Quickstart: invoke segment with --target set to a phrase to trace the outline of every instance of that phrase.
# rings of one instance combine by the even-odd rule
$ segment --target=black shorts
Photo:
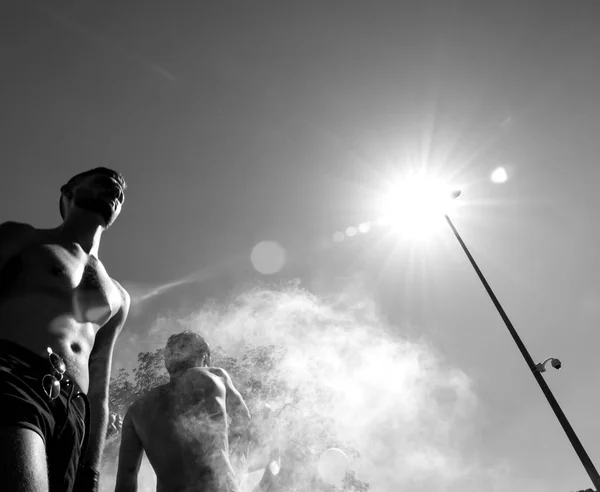
[[[73,488],[78,468],[80,456],[85,452],[89,423],[89,404],[86,396],[75,383],[65,376],[61,382],[61,391],[59,396],[51,402],[42,388],[42,376],[53,373],[48,360],[25,348],[11,342],[0,340],[0,407],[2,415],[0,427],[17,427],[29,429],[39,434],[45,443],[49,476],[50,492],[70,492]]]

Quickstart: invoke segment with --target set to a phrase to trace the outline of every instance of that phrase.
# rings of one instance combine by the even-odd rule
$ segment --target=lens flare
[[[286,261],[286,253],[284,248],[275,241],[262,241],[257,244],[254,247],[251,254],[251,262],[256,271],[265,275],[270,275],[279,272],[283,267]]]
[[[503,167],[498,167],[491,173],[490,178],[493,183],[500,184],[505,183],[508,179],[508,174],[505,168]]]
[[[364,234],[368,233],[371,227],[370,223],[366,222],[359,224],[358,230],[359,232]]]
[[[340,242],[344,241],[345,237],[344,233],[340,231],[336,231],[333,235],[333,241],[336,242]]]
[[[320,455],[317,465],[317,470],[321,479],[326,483],[333,486],[340,486],[347,472],[349,461],[347,456],[340,448],[330,448]]]

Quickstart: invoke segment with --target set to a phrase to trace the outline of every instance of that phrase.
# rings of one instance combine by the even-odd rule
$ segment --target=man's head
[[[194,367],[205,367],[210,366],[210,347],[203,337],[191,331],[185,331],[180,333],[172,335],[168,338],[164,353],[165,366],[170,375],[184,371]]]
[[[93,212],[101,216],[105,223],[105,227],[110,226],[116,219],[120,213],[124,198],[124,192],[127,186],[122,174],[107,168],[99,167],[78,174],[71,178],[66,184],[61,187],[61,195],[59,205],[61,216],[64,220],[73,208],[78,208]]]

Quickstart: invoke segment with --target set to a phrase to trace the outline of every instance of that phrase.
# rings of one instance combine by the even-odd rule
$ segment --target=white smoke
[[[539,490],[535,484],[520,482],[517,487],[508,462],[485,464],[478,456],[477,432],[483,417],[471,379],[459,368],[451,365],[425,340],[409,340],[399,327],[388,326],[378,315],[375,304],[356,286],[330,298],[318,297],[294,285],[279,289],[254,287],[234,297],[227,303],[212,303],[185,317],[165,317],[157,320],[146,337],[162,346],[170,334],[189,329],[200,332],[213,347],[220,346],[230,355],[238,356],[245,345],[272,344],[287,347],[280,368],[291,388],[309,384],[334,395],[333,402],[321,410],[335,420],[338,436],[360,451],[361,457],[350,464],[358,478],[369,483],[372,492],[437,490],[443,492]],[[139,491],[155,490],[145,465],[142,479],[148,486]]]

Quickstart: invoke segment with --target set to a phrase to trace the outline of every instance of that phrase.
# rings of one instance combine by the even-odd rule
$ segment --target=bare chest
[[[18,291],[23,289],[32,293],[45,294],[70,303],[71,312],[78,322],[90,322],[101,325],[109,319],[118,309],[121,303],[120,291],[109,276],[101,262],[93,256],[86,254],[78,245],[34,244],[23,250],[13,265],[13,288]]]

